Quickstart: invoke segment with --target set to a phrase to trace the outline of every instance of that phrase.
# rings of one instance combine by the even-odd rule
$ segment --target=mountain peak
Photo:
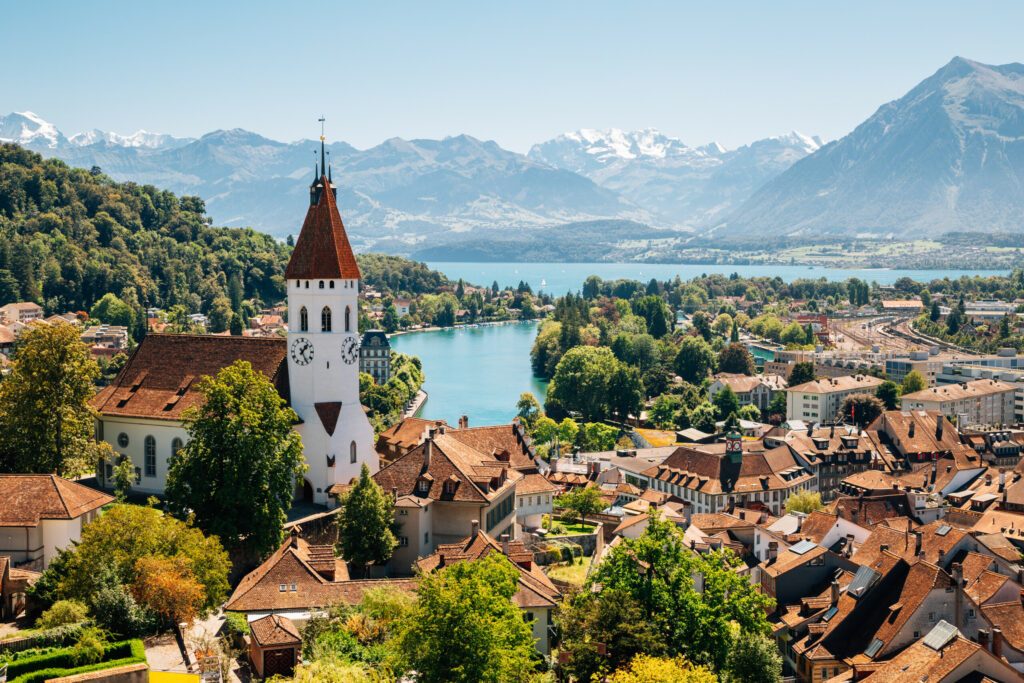
[[[27,147],[54,149],[66,140],[54,124],[50,123],[30,110],[21,112],[13,112],[5,116],[0,116],[0,141],[14,142]]]

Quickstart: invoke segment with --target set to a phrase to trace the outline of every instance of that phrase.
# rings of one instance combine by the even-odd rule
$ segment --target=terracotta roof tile
[[[112,496],[54,475],[33,475],[7,474],[0,477],[0,523],[0,527],[36,527],[42,519],[66,520],[73,519],[115,501]]]
[[[230,336],[149,334],[142,340],[112,384],[100,391],[89,403],[101,414],[156,419],[180,420],[185,410],[200,403],[202,398],[197,389],[198,379],[203,376],[212,376],[237,360],[245,360],[275,383],[283,398],[288,401],[288,382],[286,362],[286,340],[282,338],[259,338]]]
[[[261,646],[280,645],[290,645],[301,644],[301,636],[295,624],[289,619],[280,615],[272,614],[250,622],[249,625],[252,636],[257,645]]]
[[[290,280],[319,278],[324,279],[361,279],[361,274],[341,218],[333,191],[326,177],[321,177],[320,182],[331,191],[321,192],[317,203],[309,208],[285,272],[285,278]]]
[[[1024,607],[1019,599],[1010,602],[982,605],[981,610],[985,617],[989,619],[995,627],[1000,628],[1006,641],[1015,649],[1024,651]]]

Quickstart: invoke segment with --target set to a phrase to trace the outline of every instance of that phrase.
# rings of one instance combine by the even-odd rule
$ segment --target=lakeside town
[[[801,681],[906,680],[962,680],[969,671],[995,681],[1019,680],[1024,669],[1024,463],[1023,278],[1020,274],[888,284],[716,276],[668,282],[588,279],[566,296],[534,295],[530,288],[479,287],[395,260],[395,271],[416,271],[426,285],[364,286],[362,271],[381,267],[355,255],[346,236],[330,172],[323,166],[309,187],[309,208],[281,269],[282,299],[230,295],[197,313],[180,304],[132,308],[130,294],[103,293],[87,312],[67,312],[58,302],[18,300],[0,304],[2,460],[0,522],[0,657],[10,681],[123,680],[179,675],[201,680]],[[530,361],[536,374],[549,379],[546,396],[520,396],[504,425],[475,425],[467,415],[453,424],[414,413],[428,367],[390,348],[389,331],[540,319]]]

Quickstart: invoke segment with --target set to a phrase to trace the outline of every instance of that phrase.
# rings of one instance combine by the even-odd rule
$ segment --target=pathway
[[[403,413],[403,418],[413,417],[427,399],[428,395],[424,390],[420,389],[417,394],[407,408]]]

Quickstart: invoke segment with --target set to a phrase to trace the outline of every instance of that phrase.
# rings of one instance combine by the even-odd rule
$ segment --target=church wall
[[[164,421],[104,416],[100,418],[102,425],[102,440],[110,444],[115,452],[129,456],[136,467],[141,469],[140,481],[132,487],[134,491],[159,495],[164,493],[172,452],[172,443],[175,438],[181,439],[183,445],[188,442],[188,432],[179,421]],[[147,476],[145,465],[145,438],[151,435],[155,441],[156,465],[155,476]],[[119,445],[118,438],[121,433],[128,435],[128,444],[125,448]],[[105,488],[113,488],[113,482],[101,476],[98,480]]]

